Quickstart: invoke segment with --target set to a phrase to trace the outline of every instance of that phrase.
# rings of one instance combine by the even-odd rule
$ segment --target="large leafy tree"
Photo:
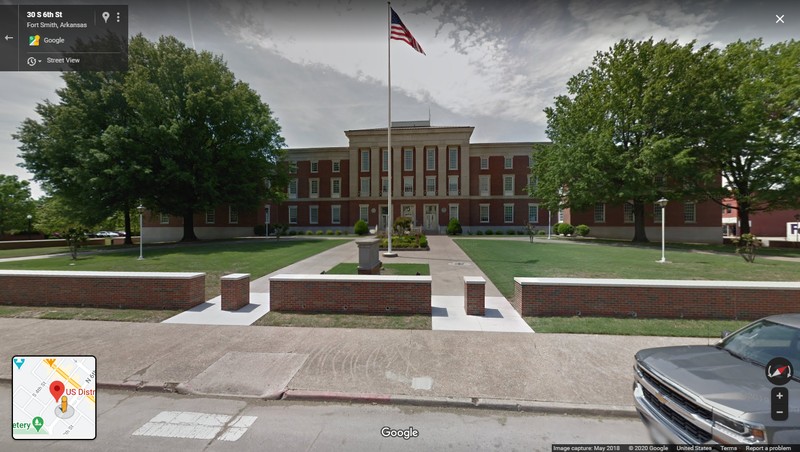
[[[28,228],[27,215],[34,215],[35,205],[31,197],[29,182],[24,180],[19,180],[17,176],[0,174],[0,236],[12,229],[23,230]]]
[[[138,60],[131,65],[125,89],[126,99],[137,114],[133,128],[147,152],[150,184],[155,188],[147,198],[151,207],[158,211],[182,216],[184,220],[184,240],[194,240],[193,213],[227,202],[242,207],[251,207],[267,197],[275,197],[279,187],[286,186],[288,170],[282,149],[284,142],[279,133],[280,129],[269,108],[247,84],[237,80],[221,58],[208,52],[196,52],[174,38],[164,37],[154,44],[137,35],[131,42],[131,52],[137,51]]]
[[[723,177],[724,186],[708,191],[710,198],[720,203],[729,196],[737,200],[741,234],[750,233],[749,219],[752,212],[785,208],[800,207],[800,64],[800,42],[792,41],[765,47],[759,39],[746,42],[736,42],[729,45],[713,59],[714,79],[713,99],[707,108],[714,114],[703,129],[704,145],[697,157],[703,167],[712,168]]]
[[[15,136],[19,141],[23,166],[32,172],[50,194],[59,195],[81,219],[83,224],[95,224],[122,212],[128,239],[131,231],[131,213],[141,201],[151,210],[183,216],[184,220],[184,240],[195,240],[193,213],[226,202],[251,209],[260,199],[279,198],[280,187],[285,186],[288,170],[281,149],[283,141],[268,106],[244,83],[236,80],[220,57],[190,49],[174,38],[164,37],[152,43],[140,35],[131,39],[129,45],[129,70],[125,72],[77,72],[64,74],[66,87],[58,91],[59,103],[43,102],[35,108],[42,121],[26,119]]]
[[[598,53],[589,68],[572,77],[567,84],[568,94],[556,97],[554,106],[545,109],[548,120],[547,134],[553,144],[537,148],[533,176],[539,180],[531,195],[542,200],[552,209],[562,206],[580,210],[589,208],[597,202],[632,203],[634,215],[634,241],[647,242],[644,224],[645,207],[669,192],[671,197],[685,196],[697,192],[695,187],[672,182],[680,179],[680,175],[689,171],[693,160],[692,151],[697,145],[699,138],[695,128],[704,121],[707,92],[708,65],[701,64],[712,52],[709,47],[695,49],[693,43],[685,45],[665,41],[655,42],[651,40],[639,42],[624,39],[607,51]]]

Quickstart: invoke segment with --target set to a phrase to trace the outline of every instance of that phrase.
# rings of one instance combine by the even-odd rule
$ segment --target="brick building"
[[[786,237],[787,233],[787,223],[795,223],[800,221],[800,209],[788,209],[784,210],[750,212],[750,232],[758,237]],[[722,220],[723,234],[726,236],[736,236],[740,235],[740,222],[738,217],[737,204],[736,199],[728,198],[723,200],[724,206],[722,209]]]
[[[426,233],[443,233],[450,219],[457,217],[465,232],[483,230],[523,230],[528,223],[538,229],[547,230],[549,220],[554,224],[559,221],[556,211],[552,216],[528,195],[533,142],[470,143],[474,126],[431,127],[427,121],[417,122],[392,123],[392,217],[407,216]],[[200,239],[251,235],[256,224],[288,224],[291,229],[302,231],[351,230],[357,219],[364,219],[371,228],[384,229],[388,218],[388,158],[386,128],[344,131],[350,145],[343,147],[289,149],[287,154],[294,167],[288,190],[288,199],[280,204],[267,203],[249,212],[240,212],[229,206],[221,206],[195,216],[195,232]],[[668,240],[721,241],[718,206],[712,208],[714,219],[709,221],[707,204],[695,204],[695,216],[693,220],[668,208]],[[632,238],[632,223],[628,224],[624,208],[609,206],[601,219],[589,213],[562,212],[565,221],[592,226],[593,236]],[[146,216],[144,236],[146,242],[177,240],[182,236],[181,218],[153,214]]]

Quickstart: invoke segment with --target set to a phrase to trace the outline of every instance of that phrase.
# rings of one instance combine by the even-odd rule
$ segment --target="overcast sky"
[[[720,46],[739,39],[762,38],[768,43],[800,38],[800,1],[695,0],[613,1],[568,0],[522,1],[394,1],[392,6],[428,54],[423,56],[401,41],[392,41],[392,120],[426,120],[430,111],[432,125],[474,125],[473,142],[544,141],[546,121],[542,110],[563,92],[568,78],[590,65],[593,56],[623,38],[689,41]],[[104,0],[102,4],[129,4],[129,34],[143,33],[149,39],[172,34],[188,45],[222,55],[235,75],[256,90],[276,114],[288,147],[347,146],[344,130],[387,126],[387,6],[384,0],[330,1],[183,1],[123,2]],[[35,117],[34,105],[44,99],[56,100],[55,90],[63,85],[58,73],[0,72],[0,174],[15,174],[30,181],[31,175],[18,166],[18,144],[10,136],[26,117]],[[43,194],[35,185],[34,198]],[[54,4],[48,1],[19,3]],[[775,22],[782,15],[784,24]],[[18,4],[1,0],[0,4]]]

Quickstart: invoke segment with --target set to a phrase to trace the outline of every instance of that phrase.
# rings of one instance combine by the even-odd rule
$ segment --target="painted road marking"
[[[237,441],[256,420],[258,416],[238,416],[234,418],[228,415],[191,412],[162,411],[132,434],[139,436],[151,436],[209,440],[217,437],[223,441]]]

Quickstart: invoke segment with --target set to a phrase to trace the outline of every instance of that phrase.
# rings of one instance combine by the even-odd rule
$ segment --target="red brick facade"
[[[205,302],[205,273],[167,273],[32,271],[0,270],[0,304],[32,306],[94,307],[101,308],[185,310]]]
[[[464,277],[464,291],[465,295],[464,300],[464,307],[467,315],[472,315],[485,316],[485,280],[481,277]]]
[[[728,281],[693,281],[607,280],[574,279],[557,281],[549,278],[515,278],[515,293],[511,304],[522,316],[579,316],[708,319],[728,319],[751,320],[775,314],[800,311],[800,283],[770,283],[754,282],[746,284]]]
[[[409,315],[414,314],[431,315],[431,278],[427,276],[394,277],[361,275],[355,276],[325,275],[279,275],[270,278],[270,310],[280,312],[305,312],[389,315],[396,314]]]

